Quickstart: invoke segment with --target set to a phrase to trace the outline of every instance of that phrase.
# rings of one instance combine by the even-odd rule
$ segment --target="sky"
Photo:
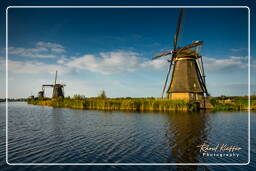
[[[59,73],[57,82],[66,84],[65,91],[65,96],[72,96],[76,94],[81,94],[87,97],[97,96],[101,90],[105,90],[108,97],[160,97],[163,85],[168,69],[167,57],[152,61],[152,57],[156,54],[173,48],[173,39],[179,12],[179,8],[138,8],[72,8],[53,9],[45,8],[9,8],[8,13],[8,93],[10,98],[26,97],[37,94],[43,84],[53,84],[55,69]],[[248,95],[248,8],[186,8],[178,46],[184,46],[196,40],[205,41],[200,52],[203,58],[206,75],[206,84],[209,92],[212,96],[227,95]],[[0,74],[5,74],[5,45],[0,45]],[[0,88],[0,98],[5,97],[5,89]],[[51,96],[52,91],[49,87],[46,91],[46,96]],[[0,77],[0,81],[4,82],[5,77]],[[252,68],[256,64],[252,62]],[[256,93],[253,89],[251,93]]]

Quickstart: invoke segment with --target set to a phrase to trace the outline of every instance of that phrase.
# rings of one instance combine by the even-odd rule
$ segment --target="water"
[[[149,112],[145,113],[127,112],[116,111],[110,112],[91,110],[78,110],[63,108],[57,108],[29,105],[22,102],[13,102],[9,103],[8,140],[8,162],[11,163],[247,163],[248,159],[248,117],[247,112],[180,112],[158,113]],[[238,166],[131,166],[79,166],[88,169],[104,170],[109,169],[128,170],[132,169],[143,170],[153,170],[157,169],[168,170],[205,170],[228,169],[232,170],[242,168]],[[240,147],[242,149],[238,151],[239,157],[219,157],[213,156],[204,157],[197,146],[205,143],[214,146],[221,144],[226,144]],[[0,136],[1,140],[1,145],[0,153],[3,164],[5,160],[5,103],[0,104],[1,117],[0,124],[1,132]],[[50,168],[60,170],[81,169],[77,166],[11,166],[3,165],[5,170],[13,169],[20,170],[24,170],[37,168],[48,170]],[[255,132],[256,115],[252,112],[251,119],[252,132]],[[248,170],[254,170],[256,166],[242,166]],[[251,144],[255,148],[255,137],[252,135]],[[251,156],[255,157],[256,151],[252,147]]]

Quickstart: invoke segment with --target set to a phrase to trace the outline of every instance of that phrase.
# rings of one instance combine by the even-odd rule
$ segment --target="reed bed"
[[[57,107],[63,107],[80,109],[101,110],[116,110],[139,111],[162,111],[185,110],[195,110],[196,106],[190,103],[186,102],[182,100],[171,100],[165,99],[143,98],[128,98],[130,99],[122,98],[115,98],[117,99],[111,98],[107,98],[103,99],[97,98],[75,99],[70,99],[64,98],[66,99],[61,99],[33,100],[32,99],[28,100],[29,105],[30,104],[41,105]]]
[[[46,99],[28,99],[27,103],[31,104],[48,106],[57,107],[61,107],[78,109],[101,110],[116,110],[137,111],[176,111],[174,110],[191,111],[198,110],[197,106],[193,103],[181,100],[158,99],[154,98],[87,98],[80,96],[74,98]],[[213,110],[221,111],[234,110],[238,111],[239,110],[248,110],[248,98],[241,98],[235,97],[237,98],[221,99],[215,98],[211,98],[210,101],[213,106]],[[252,98],[251,100],[250,109],[252,110],[256,110],[256,99]]]
[[[214,107],[214,110],[248,110],[249,105],[248,104],[248,97],[247,99],[241,98],[242,99],[236,98],[238,99],[231,99],[225,100],[213,99],[212,98],[211,103]],[[256,110],[256,101],[255,99],[251,99],[250,104],[250,109],[252,110]]]

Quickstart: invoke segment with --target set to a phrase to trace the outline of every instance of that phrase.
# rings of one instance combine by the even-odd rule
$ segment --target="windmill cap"
[[[183,50],[176,54],[176,58],[189,58],[196,59],[200,56],[199,55],[195,50],[187,49],[185,50]]]

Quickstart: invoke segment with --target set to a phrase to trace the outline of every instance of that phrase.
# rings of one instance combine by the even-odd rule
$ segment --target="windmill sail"
[[[176,32],[174,38],[174,45],[173,49],[172,56],[169,62],[170,62],[170,63],[167,74],[164,85],[162,92],[162,96],[161,97],[163,98],[165,91],[166,87],[169,77],[173,61],[174,56],[175,58],[175,53],[174,53],[176,49],[179,36],[180,32],[181,24],[183,16],[184,10],[185,9],[181,9],[180,12],[178,21],[176,29]],[[163,54],[162,56],[164,56]]]

